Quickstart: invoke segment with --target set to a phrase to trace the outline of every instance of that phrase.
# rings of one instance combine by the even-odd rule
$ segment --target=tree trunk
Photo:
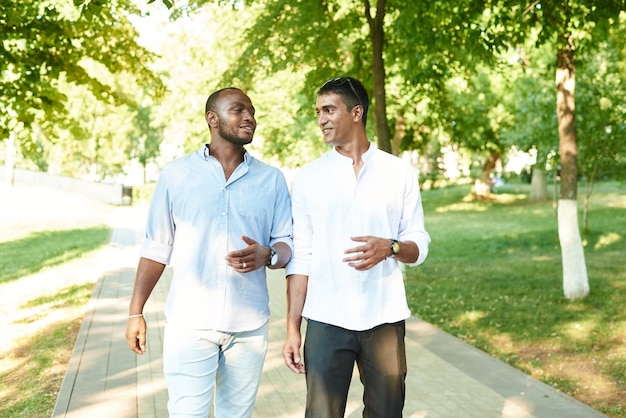
[[[479,199],[487,199],[491,197],[491,192],[493,184],[493,179],[490,177],[495,168],[497,161],[501,158],[501,153],[496,151],[492,151],[489,155],[487,160],[483,166],[482,170],[479,176],[476,180],[473,188],[475,197]]]
[[[585,188],[583,210],[583,231],[587,232],[589,231],[588,218],[588,213],[590,197],[593,191],[598,170],[599,164],[594,164],[591,174],[585,176]]]
[[[583,247],[577,217],[577,149],[575,119],[575,54],[573,42],[568,35],[566,46],[558,49],[557,56],[556,87],[557,91],[556,102],[559,139],[559,149],[561,165],[561,186],[558,210],[558,231],[561,248],[563,272],[563,287],[565,297],[570,300],[586,297],[589,292],[589,285]]]
[[[373,79],[374,83],[373,87],[374,119],[376,130],[379,149],[391,153],[390,129],[388,124],[386,112],[385,75],[385,71],[383,55],[384,35],[384,30],[383,26],[385,14],[385,0],[377,0],[376,12],[376,16],[372,18],[370,4],[369,0],[364,0],[365,14],[369,25],[372,44],[373,62]]]
[[[391,153],[395,155],[399,155],[400,150],[401,146],[406,130],[406,121],[404,113],[398,113],[395,118],[395,122],[393,140],[391,144]]]
[[[547,179],[545,171],[535,165],[532,169],[531,184],[531,190],[529,198],[530,202],[540,202],[548,200],[547,183]]]

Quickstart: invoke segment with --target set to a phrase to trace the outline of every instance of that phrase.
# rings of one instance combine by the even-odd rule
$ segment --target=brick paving
[[[131,294],[145,214],[145,208],[125,207],[118,210],[112,224],[115,229],[110,245],[98,258],[102,273],[87,308],[83,321],[52,417],[83,418],[111,417],[122,418],[167,418],[167,391],[162,372],[161,352],[162,348],[163,307],[171,275],[169,267],[155,289],[144,310],[148,326],[148,352],[142,356],[137,356],[127,348],[124,336],[128,302]],[[404,417],[443,418],[592,418],[606,416],[532,378],[413,316],[407,323],[406,341],[409,373],[407,379],[407,397]],[[284,270],[270,271],[268,278],[272,315],[270,319],[268,352],[253,416],[271,418],[303,417],[305,388],[304,378],[289,371],[283,363],[281,351],[285,335],[285,289]],[[355,370],[345,417],[362,417],[361,399],[362,388]]]

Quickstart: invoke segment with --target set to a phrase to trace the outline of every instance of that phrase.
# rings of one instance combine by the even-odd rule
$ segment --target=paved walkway
[[[139,248],[143,235],[141,228],[145,220],[144,211],[136,208],[121,208],[112,222],[115,229],[110,245],[98,258],[103,273],[96,286],[86,312],[52,417],[85,418],[111,417],[120,418],[167,418],[167,393],[162,371],[161,351],[162,347],[163,307],[171,274],[169,267],[147,304],[144,313],[149,326],[147,354],[137,356],[127,348],[124,336],[128,302],[132,289]],[[584,418],[606,416],[505,364],[419,319],[413,317],[407,323],[406,341],[409,373],[407,380],[407,397],[404,417],[449,418]],[[272,315],[270,320],[268,352],[253,417],[303,417],[305,393],[304,378],[288,370],[283,363],[281,351],[285,335],[285,290],[284,269],[268,274]],[[346,417],[361,417],[362,388],[355,370]]]

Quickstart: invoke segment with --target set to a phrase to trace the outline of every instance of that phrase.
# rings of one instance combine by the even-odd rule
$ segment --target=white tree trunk
[[[584,254],[577,217],[577,201],[568,199],[560,199],[558,206],[558,231],[562,255],[563,277],[563,286],[565,298],[570,300],[582,298],[589,294],[589,284]]]

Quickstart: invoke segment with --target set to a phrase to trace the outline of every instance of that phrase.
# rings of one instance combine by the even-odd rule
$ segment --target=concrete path
[[[124,336],[128,303],[132,289],[146,211],[140,208],[120,208],[112,224],[115,230],[109,247],[99,255],[96,267],[103,270],[86,310],[84,318],[52,417],[85,418],[109,417],[122,418],[167,418],[167,391],[162,372],[162,331],[164,323],[163,308],[172,271],[167,269],[147,304],[144,312],[148,325],[148,353],[138,357],[128,349]],[[404,417],[447,418],[591,418],[605,415],[499,361],[423,321],[413,317],[407,323],[406,341],[409,373],[407,380],[407,398]],[[285,333],[285,289],[284,270],[270,271],[268,277],[272,315],[270,320],[268,352],[253,417],[284,418],[303,416],[305,396],[304,378],[291,372],[284,365],[281,354]],[[361,417],[362,388],[355,370],[346,417]]]

